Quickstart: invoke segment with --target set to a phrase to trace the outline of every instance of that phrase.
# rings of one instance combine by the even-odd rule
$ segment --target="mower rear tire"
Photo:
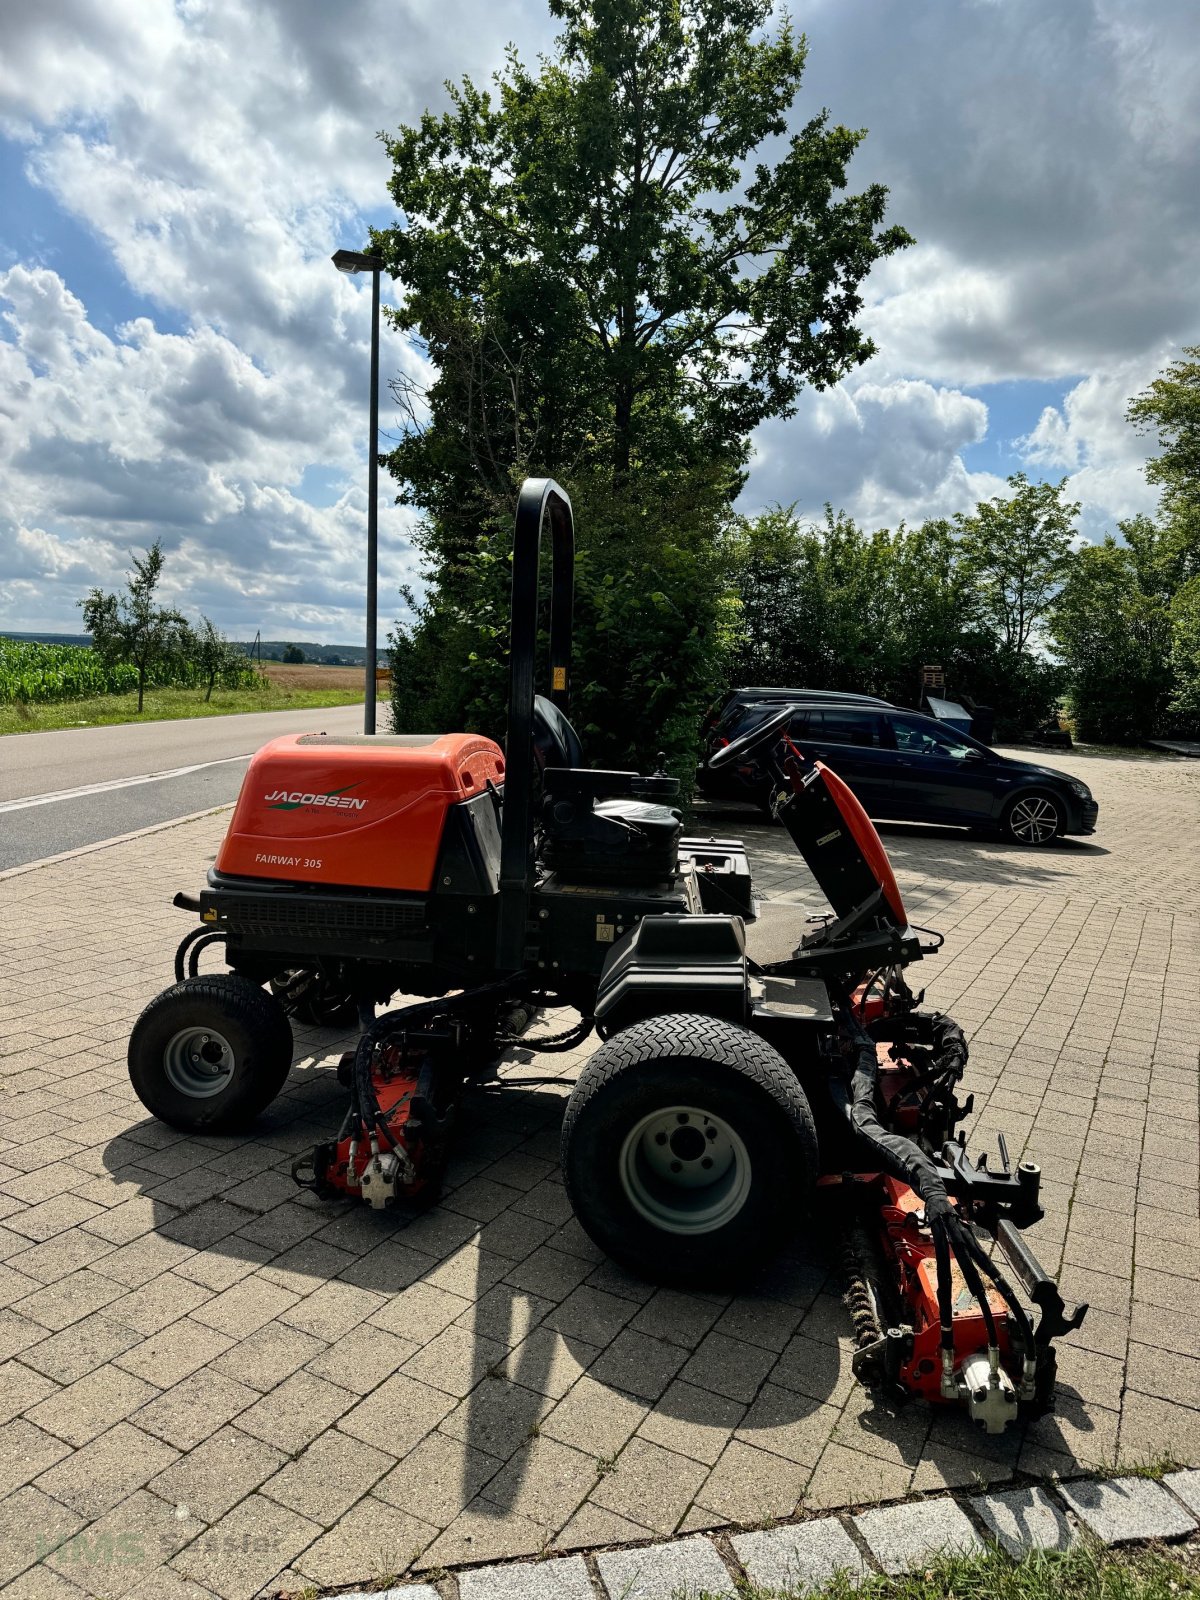
[[[561,1158],[566,1190],[582,1227],[602,1250],[633,1273],[661,1282],[716,1288],[744,1281],[784,1244],[799,1224],[818,1173],[817,1139],[810,1105],[792,1069],[772,1045],[740,1026],[709,1016],[674,1013],[639,1022],[608,1040],[585,1067],[568,1101],[562,1132]]]
[[[133,1088],[146,1109],[166,1124],[189,1133],[238,1133],[246,1131],[281,1090],[290,1071],[293,1043],[289,1021],[279,1000],[244,977],[226,974],[189,978],[166,989],[145,1008],[134,1027],[128,1047],[128,1067]]]

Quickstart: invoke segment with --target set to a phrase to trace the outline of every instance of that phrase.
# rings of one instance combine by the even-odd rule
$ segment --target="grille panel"
[[[216,908],[221,924],[230,931],[257,938],[275,936],[332,937],[342,935],[363,935],[383,938],[420,935],[427,927],[424,901],[385,901],[355,898],[232,895],[225,893],[204,897]]]

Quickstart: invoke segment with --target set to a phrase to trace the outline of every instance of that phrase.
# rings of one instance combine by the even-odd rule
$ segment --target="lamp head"
[[[380,272],[384,266],[383,258],[375,255],[343,249],[338,249],[331,258],[338,270],[348,274],[356,274],[360,272]]]

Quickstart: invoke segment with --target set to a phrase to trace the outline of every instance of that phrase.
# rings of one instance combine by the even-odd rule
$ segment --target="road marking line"
[[[250,759],[250,753],[147,774],[106,781],[63,791],[52,792],[0,803],[0,814],[104,793],[126,787],[168,780],[192,774],[211,767]]]

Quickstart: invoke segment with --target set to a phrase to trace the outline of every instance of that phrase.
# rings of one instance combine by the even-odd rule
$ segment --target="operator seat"
[[[582,769],[585,765],[583,747],[576,731],[561,710],[548,698],[539,695],[534,697],[533,728],[533,742],[534,758],[541,774],[548,767]]]
[[[654,802],[677,795],[679,781],[662,772],[646,777],[632,772],[599,770],[585,767],[582,743],[567,717],[548,698],[535,696],[533,750],[543,789],[541,862],[567,881],[658,882],[678,872],[678,846],[683,827],[680,811]]]

